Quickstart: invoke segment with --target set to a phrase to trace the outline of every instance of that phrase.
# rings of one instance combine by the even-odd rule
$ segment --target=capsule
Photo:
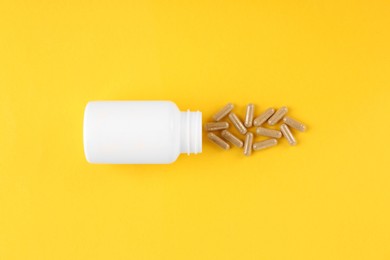
[[[253,124],[255,126],[259,126],[266,122],[274,113],[276,111],[272,108],[269,108],[260,115],[254,119]]]
[[[281,138],[282,137],[282,133],[280,131],[272,129],[270,129],[262,127],[258,127],[256,130],[256,134],[262,136],[277,138]]]
[[[223,130],[221,133],[221,134],[223,138],[231,143],[236,146],[240,148],[244,147],[243,146],[243,141],[241,140],[233,134],[227,130]]]
[[[245,156],[250,156],[252,151],[253,135],[254,134],[250,132],[249,131],[246,135],[244,146],[243,150],[244,150],[243,152]]]
[[[297,142],[291,132],[289,128],[286,124],[282,124],[281,127],[281,131],[283,135],[287,140],[289,144],[293,146],[297,144]]]
[[[250,128],[248,127],[252,127],[253,123],[254,111],[254,104],[248,104],[246,110],[246,114],[244,123],[245,127]]]
[[[306,131],[306,125],[290,117],[286,116],[283,118],[283,122],[289,126],[297,130],[302,132]]]
[[[215,121],[219,121],[227,115],[233,110],[234,106],[233,104],[229,103],[225,106],[212,117],[214,120]]]
[[[276,139],[269,139],[267,140],[266,140],[254,143],[253,146],[253,150],[257,151],[260,150],[265,149],[270,147],[275,146],[278,144],[278,140]]]
[[[205,130],[208,131],[214,131],[226,129],[229,127],[229,123],[228,122],[224,122],[222,121],[220,122],[210,122],[205,124]]]
[[[231,112],[229,115],[229,118],[237,130],[242,134],[246,134],[247,130],[242,122],[235,113]]]
[[[269,118],[268,123],[270,125],[274,125],[278,123],[286,114],[288,112],[288,108],[284,106],[285,107],[282,107],[275,112],[271,118]]]
[[[211,132],[207,134],[208,139],[223,149],[226,150],[230,149],[230,145],[218,136]]]

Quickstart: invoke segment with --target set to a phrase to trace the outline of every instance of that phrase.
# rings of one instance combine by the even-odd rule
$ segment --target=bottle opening
[[[192,112],[188,110],[185,112],[181,112],[180,125],[181,134],[180,151],[182,153],[193,154],[202,153],[202,114],[200,111]]]

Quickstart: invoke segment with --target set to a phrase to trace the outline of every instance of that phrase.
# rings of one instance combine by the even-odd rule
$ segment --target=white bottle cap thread
[[[188,110],[185,112],[181,112],[181,131],[180,136],[181,134],[180,151],[182,153],[187,153],[188,155],[193,154],[201,153],[202,143],[202,125],[201,123],[202,113],[198,111],[194,112]]]

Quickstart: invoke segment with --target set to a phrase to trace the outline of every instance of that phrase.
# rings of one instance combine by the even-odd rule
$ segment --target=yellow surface
[[[390,3],[386,1],[182,1],[168,3],[153,1],[3,1],[0,5],[0,260],[139,259],[354,259],[390,259],[390,141]],[[205,140],[202,155],[188,157],[184,155],[172,165],[136,166],[91,165],[85,161],[82,144],[83,110],[88,100],[107,100],[158,99],[175,101],[182,109],[201,109],[207,122],[215,111],[229,101],[237,105],[236,113],[242,115],[247,102],[257,103],[256,114],[270,106],[290,106],[291,114],[308,124],[309,132],[296,134],[300,145],[290,148],[284,139],[279,146],[245,158],[237,147],[226,153]]]

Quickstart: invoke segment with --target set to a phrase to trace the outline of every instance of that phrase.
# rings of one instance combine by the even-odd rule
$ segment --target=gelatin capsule
[[[252,151],[253,135],[254,134],[250,132],[249,131],[246,135],[244,146],[243,150],[244,150],[243,152],[245,156],[250,156]]]
[[[215,114],[214,115],[212,118],[215,120],[213,121],[219,121],[227,115],[233,110],[234,106],[233,104],[229,103],[225,106]]]
[[[257,151],[260,150],[274,146],[276,146],[278,143],[277,139],[269,139],[267,140],[266,140],[254,143],[253,146],[253,150]]]
[[[294,137],[289,128],[286,124],[282,124],[281,127],[281,131],[283,135],[287,140],[290,145],[296,145],[297,143]]]
[[[226,129],[229,127],[229,123],[227,122],[222,121],[220,122],[210,122],[205,124],[205,130],[208,131],[214,131]]]
[[[256,130],[256,134],[262,136],[277,138],[281,138],[282,137],[282,133],[280,131],[272,129],[270,129],[262,127],[258,127]]]
[[[243,141],[241,140],[233,134],[227,130],[223,130],[221,133],[221,134],[223,138],[231,143],[236,146],[240,148],[244,147],[243,146]]]
[[[284,106],[285,107],[282,107],[275,112],[271,118],[269,118],[268,123],[270,125],[274,125],[278,123],[286,114],[288,112],[288,108]]]
[[[306,125],[290,117],[286,116],[283,118],[283,122],[289,126],[297,130],[302,132],[306,131]]]
[[[253,123],[254,111],[254,104],[248,104],[246,110],[246,114],[244,124],[247,128],[252,127]]]
[[[235,113],[231,112],[229,115],[229,118],[237,130],[242,134],[246,134],[247,130],[242,122]]]
[[[254,119],[253,124],[255,126],[259,126],[266,122],[274,113],[276,111],[272,108],[269,108],[260,115]]]
[[[226,150],[230,149],[230,145],[218,136],[211,132],[207,134],[208,139],[223,149]]]

